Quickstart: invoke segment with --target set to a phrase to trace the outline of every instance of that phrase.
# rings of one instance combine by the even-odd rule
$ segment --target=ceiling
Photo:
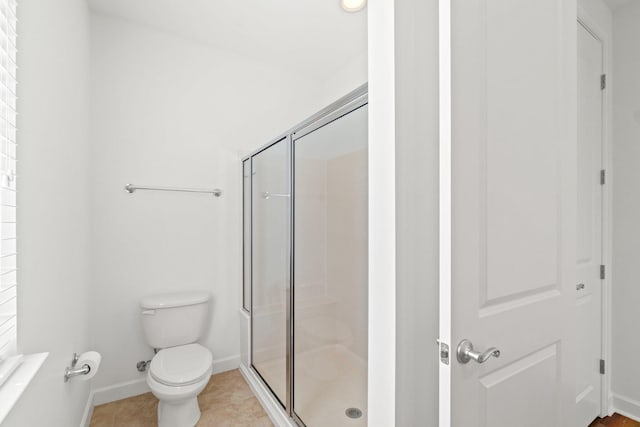
[[[294,69],[310,77],[322,79],[336,72],[356,56],[366,53],[367,39],[367,23],[366,10],[356,13],[347,13],[342,10],[337,0],[102,0],[87,0],[94,12],[120,18],[243,55]]]

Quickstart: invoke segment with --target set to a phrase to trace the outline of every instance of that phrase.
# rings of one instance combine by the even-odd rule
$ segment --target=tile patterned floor
[[[196,427],[272,427],[273,425],[262,407],[255,397],[242,376],[238,370],[236,370],[214,375],[198,398],[202,415]],[[157,427],[157,399],[150,393],[145,394],[95,407],[91,421],[90,427]]]
[[[616,413],[611,416],[603,419],[597,418],[589,427],[640,427],[640,423]]]

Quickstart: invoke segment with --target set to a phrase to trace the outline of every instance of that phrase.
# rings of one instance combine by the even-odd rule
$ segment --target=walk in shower
[[[262,380],[287,414],[299,424],[309,427],[332,426],[367,426],[367,264],[368,260],[367,93],[365,85],[244,159],[244,287],[243,304],[250,316],[250,369]]]

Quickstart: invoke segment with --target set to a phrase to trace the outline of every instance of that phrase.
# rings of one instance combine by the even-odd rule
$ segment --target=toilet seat
[[[185,386],[197,383],[203,380],[209,373],[212,363],[212,356],[210,351],[199,344],[195,343],[160,350],[151,361],[149,373],[153,379],[162,384],[169,386]]]

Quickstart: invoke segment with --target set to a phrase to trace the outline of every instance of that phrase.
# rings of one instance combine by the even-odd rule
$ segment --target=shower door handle
[[[463,339],[459,344],[457,348],[457,359],[461,364],[465,364],[472,360],[476,361],[478,363],[484,363],[488,359],[492,357],[498,358],[500,355],[500,350],[494,347],[492,347],[483,352],[476,352],[471,341],[467,339]]]

